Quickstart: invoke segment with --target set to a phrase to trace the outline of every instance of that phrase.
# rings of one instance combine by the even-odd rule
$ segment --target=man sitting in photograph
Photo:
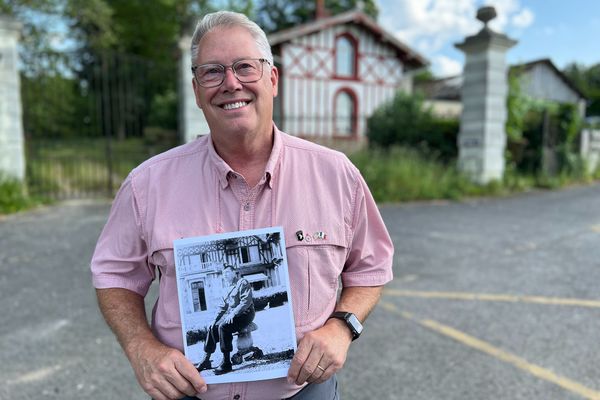
[[[216,350],[216,343],[219,342],[221,351],[223,355],[223,360],[220,366],[216,368],[214,372],[218,375],[233,371],[230,355],[233,349],[233,334],[244,328],[253,321],[255,314],[251,285],[246,279],[238,277],[234,266],[225,263],[223,270],[223,275],[226,285],[224,289],[224,295],[213,322],[207,329],[207,335],[204,347],[205,353],[205,357],[198,367],[199,372],[200,371],[212,368],[210,357],[212,353]]]

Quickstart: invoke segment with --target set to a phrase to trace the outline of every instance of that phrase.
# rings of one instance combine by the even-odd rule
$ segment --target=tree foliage
[[[314,19],[316,11],[316,2],[313,0],[290,0],[286,1],[274,0],[259,0],[256,13],[257,23],[268,33],[290,28],[296,25],[304,23]],[[364,12],[371,17],[376,20],[378,15],[378,9],[374,0],[325,0],[324,4],[326,9],[333,15],[334,15],[357,8],[361,3]]]
[[[578,89],[588,97],[588,102],[586,112],[587,115],[593,115],[600,116],[600,63],[588,67],[575,63],[571,63],[564,69],[563,73],[576,85]]]

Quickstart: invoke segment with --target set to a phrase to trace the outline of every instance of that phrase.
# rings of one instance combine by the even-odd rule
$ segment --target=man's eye
[[[236,66],[236,71],[239,73],[251,73],[256,70],[256,68],[253,64],[249,63],[241,63]]]

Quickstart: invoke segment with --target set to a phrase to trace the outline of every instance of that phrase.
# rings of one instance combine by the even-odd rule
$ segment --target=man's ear
[[[273,66],[271,69],[271,74],[270,78],[273,88],[273,97],[276,97],[278,93],[278,83],[279,75],[277,67]]]

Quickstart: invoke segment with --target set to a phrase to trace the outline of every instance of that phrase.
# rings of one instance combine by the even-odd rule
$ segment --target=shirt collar
[[[273,145],[271,153],[266,165],[264,178],[271,189],[272,188],[274,175],[280,159],[282,146],[282,142],[281,133],[277,127],[273,123]],[[230,174],[234,174],[235,172],[218,154],[216,151],[211,137],[209,137],[209,156],[216,170],[221,188],[225,189],[229,184],[228,178]]]

